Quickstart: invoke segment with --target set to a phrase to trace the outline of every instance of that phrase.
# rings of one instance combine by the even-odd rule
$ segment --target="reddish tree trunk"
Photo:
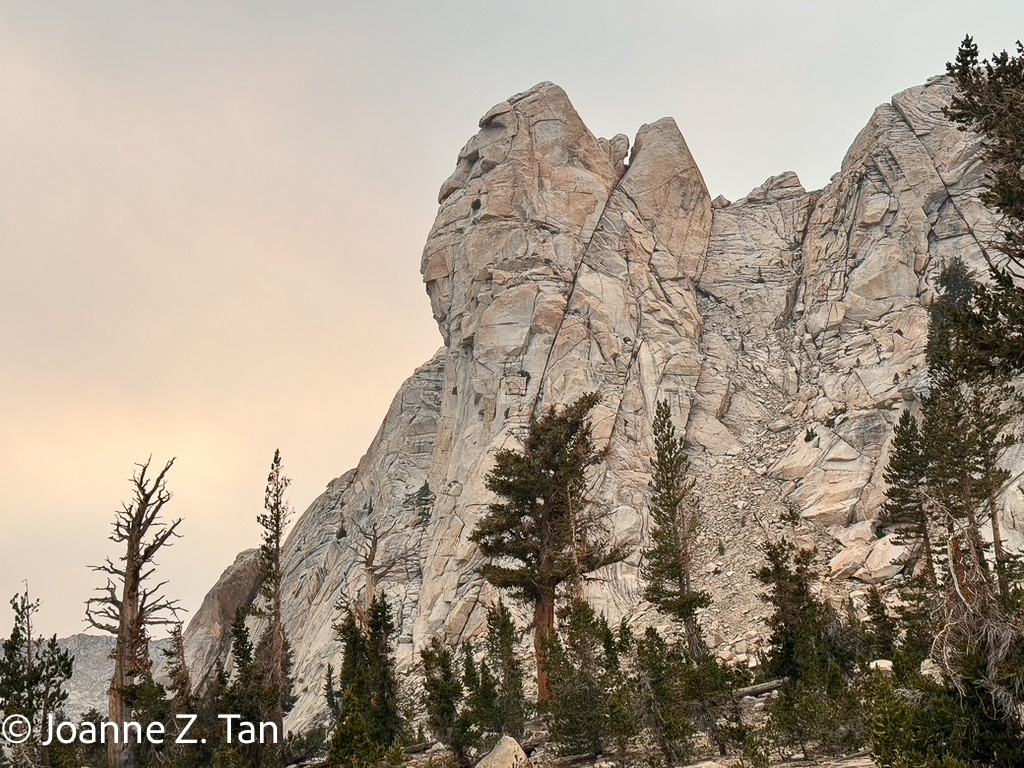
[[[536,602],[534,615],[536,668],[538,685],[538,694],[537,701],[538,705],[543,705],[548,702],[550,695],[550,688],[546,657],[547,645],[554,632],[555,601],[553,595],[545,594]]]

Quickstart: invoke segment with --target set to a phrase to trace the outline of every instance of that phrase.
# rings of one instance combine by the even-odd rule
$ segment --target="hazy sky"
[[[666,114],[676,118],[714,194],[736,199],[773,174],[794,169],[809,189],[825,185],[874,107],[898,91],[940,73],[966,32],[973,33],[985,53],[1010,46],[1024,31],[1024,2],[436,2],[0,2],[0,601],[21,589],[25,578],[43,602],[40,630],[68,634],[83,629],[82,603],[102,580],[86,567],[118,553],[106,539],[113,512],[128,495],[133,462],[177,456],[167,513],[184,517],[181,540],[159,561],[170,592],[192,609],[239,550],[256,545],[265,478],[274,449],[282,449],[295,508],[304,510],[329,480],[353,466],[369,443],[398,385],[441,344],[418,273],[420,251],[436,210],[436,192],[489,106],[544,79],[562,85],[591,129],[599,135],[628,134]],[[11,615],[0,602],[0,637],[9,634]]]

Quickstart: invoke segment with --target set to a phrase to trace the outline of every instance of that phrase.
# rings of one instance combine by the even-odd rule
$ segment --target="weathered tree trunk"
[[[924,577],[928,585],[934,590],[938,588],[938,581],[931,533],[929,529],[927,513],[922,512],[921,533],[921,537],[920,546],[923,551],[922,556]]]
[[[1005,562],[1006,557],[995,505],[991,503],[991,526],[993,541],[993,551],[1000,601],[1006,606],[1009,596],[1009,585],[1006,573]]]
[[[113,654],[114,670],[108,696],[109,720],[117,724],[119,733],[123,733],[129,713],[125,704],[125,694],[134,683],[138,656],[137,642],[135,637],[138,609],[139,594],[137,577],[138,543],[130,537],[121,602],[121,610],[117,637]],[[107,745],[109,768],[133,768],[135,763],[133,749],[118,739],[112,739]]]
[[[285,637],[283,623],[278,617],[272,629],[273,635],[271,641],[271,684],[275,695],[271,705],[269,714],[276,727],[279,741],[275,746],[279,746],[284,734],[283,725],[284,713],[283,702],[286,686],[285,672],[286,658]]]
[[[160,596],[161,584],[146,588],[146,580],[154,574],[154,557],[178,535],[176,531],[181,519],[165,524],[160,519],[161,510],[172,496],[165,486],[165,478],[173,463],[172,458],[152,481],[148,480],[149,460],[139,466],[132,478],[133,500],[116,513],[111,540],[126,547],[119,565],[108,558],[105,564],[92,569],[107,575],[107,585],[98,589],[101,595],[87,600],[86,617],[91,626],[115,636],[115,647],[111,657],[115,665],[108,692],[109,720],[117,724],[120,735],[130,715],[125,700],[126,695],[139,679],[150,674],[147,627],[154,624],[172,624],[178,610],[177,601]],[[110,768],[133,768],[137,759],[134,747],[113,739],[106,744]]]
[[[542,705],[547,703],[550,697],[550,684],[547,666],[547,645],[553,636],[554,628],[555,603],[553,594],[543,594],[535,604],[534,620],[535,630],[535,649],[538,690],[537,704]]]

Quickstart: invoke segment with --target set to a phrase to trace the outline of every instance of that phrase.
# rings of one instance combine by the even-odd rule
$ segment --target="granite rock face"
[[[860,595],[853,578],[874,584],[898,573],[899,547],[874,531],[893,423],[904,408],[915,408],[922,389],[928,305],[943,260],[959,253],[978,266],[994,220],[977,199],[983,175],[976,144],[948,123],[940,111],[952,91],[939,79],[901,93],[876,110],[826,189],[807,193],[793,172],[771,178],[740,201],[713,200],[678,128],[667,118],[642,127],[634,141],[593,137],[560,88],[546,82],[496,105],[484,116],[439,193],[440,208],[422,256],[421,270],[444,346],[402,386],[360,465],[332,482],[295,525],[287,543],[286,620],[299,699],[288,726],[302,729],[322,715],[320,691],[326,664],[341,661],[332,627],[340,598],[360,609],[373,591],[386,593],[399,614],[398,662],[407,669],[433,634],[455,641],[477,636],[494,593],[475,573],[481,558],[468,536],[491,498],[483,486],[495,450],[512,446],[540,411],[595,389],[603,395],[592,422],[609,456],[594,479],[596,496],[612,511],[616,532],[638,552],[601,575],[589,597],[613,619],[653,620],[638,583],[639,549],[648,538],[647,489],[655,402],[667,398],[687,439],[704,519],[699,582],[716,600],[700,621],[723,657],[753,667],[764,635],[763,607],[752,574],[765,538],[784,536],[820,551],[827,589]],[[189,657],[200,680],[226,652],[225,612],[252,591],[241,559],[214,590],[188,628]]]
[[[69,695],[62,709],[69,718],[78,719],[93,709],[101,713],[107,713],[108,693],[113,673],[113,663],[111,656],[116,640],[113,636],[78,634],[58,640],[58,645],[71,654],[74,660],[73,674],[66,687]],[[150,642],[150,657],[153,662],[154,676],[162,680],[166,666],[164,651],[170,648],[170,641],[165,638]]]
[[[218,581],[207,595],[196,614],[190,621],[184,634],[186,653],[186,662],[190,669],[203,670],[206,675],[216,667],[217,662],[225,660],[229,654],[231,641],[231,629],[238,610],[247,608],[257,596],[260,576],[259,550],[251,549],[239,554],[234,563],[225,570]]]

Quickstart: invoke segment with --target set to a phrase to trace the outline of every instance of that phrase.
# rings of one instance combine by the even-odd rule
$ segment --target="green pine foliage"
[[[466,765],[470,764],[470,750],[472,746],[472,723],[463,706],[465,691],[463,682],[456,670],[456,663],[453,652],[435,636],[421,652],[421,661],[423,665],[426,719],[428,727],[436,739],[450,749],[459,764]]]
[[[172,705],[177,712],[190,713],[194,710],[195,700],[191,677],[186,662],[182,623],[178,622],[172,626],[170,641],[170,647],[162,651],[168,663],[167,675],[169,682],[168,690],[172,697]]]
[[[398,745],[386,746],[374,739],[372,721],[362,709],[354,691],[349,690],[344,693],[340,706],[340,712],[330,741],[327,764],[333,768],[396,768],[404,763],[404,754]]]
[[[910,768],[917,766],[940,768],[1008,768],[1019,766],[1024,745],[1019,722],[1002,716],[993,708],[991,697],[976,682],[961,692],[919,677],[910,688],[901,688],[888,681],[879,681],[872,692],[872,707],[870,721],[870,741],[874,758],[880,768]]]
[[[406,725],[402,710],[400,691],[396,675],[393,642],[396,629],[391,608],[385,596],[380,595],[371,603],[366,628],[360,626],[351,610],[345,610],[342,621],[334,627],[343,648],[343,661],[335,683],[333,667],[329,667],[324,687],[328,707],[336,715],[328,763],[333,766],[356,765],[353,755],[363,754],[362,759],[373,760],[358,765],[391,765],[402,746]],[[374,748],[367,753],[364,742],[371,744]]]
[[[816,579],[812,569],[814,553],[806,550],[798,551],[785,540],[765,543],[766,564],[755,573],[756,578],[768,587],[765,599],[773,609],[767,623],[771,633],[765,673],[770,677],[784,677],[794,681],[819,678],[833,662],[844,672],[852,672],[855,661],[855,640],[834,609],[814,596],[811,588]]]
[[[681,437],[676,434],[668,401],[658,401],[653,427],[655,447],[652,469],[650,511],[653,524],[650,547],[644,551],[641,572],[646,581],[644,596],[662,612],[683,624],[686,628],[692,651],[696,653],[703,644],[696,622],[696,610],[710,604],[709,594],[694,589],[692,582],[693,568],[693,553],[699,522],[697,507],[691,493],[694,481],[688,474],[688,461]]]
[[[858,629],[845,622],[830,604],[815,597],[812,587],[816,579],[812,569],[813,551],[797,551],[787,541],[765,544],[767,563],[754,575],[769,588],[764,598],[773,608],[767,623],[771,631],[769,651],[765,666],[768,676],[786,678],[779,695],[769,707],[769,731],[777,744],[807,752],[812,743],[828,753],[848,752],[859,748],[866,740],[866,715],[855,675],[857,657],[864,645]]]
[[[421,653],[425,676],[424,689],[428,724],[435,737],[450,749],[458,762],[467,763],[472,751],[488,751],[504,734],[520,740],[523,734],[528,708],[524,692],[523,669],[517,651],[517,631],[511,614],[501,600],[487,612],[487,634],[481,659],[470,644],[463,644],[461,651],[461,677],[458,672],[456,655],[436,638]]]
[[[548,704],[551,737],[561,753],[599,755],[613,747],[621,761],[639,734],[641,725],[635,704],[636,696],[634,681],[627,671],[624,660],[633,640],[625,627],[613,632],[604,617],[599,615],[584,600],[574,600],[560,611],[560,627],[548,644],[551,678],[551,697]]]
[[[921,432],[918,420],[910,410],[904,410],[900,417],[895,428],[889,462],[883,475],[887,485],[886,501],[883,506],[879,521],[882,526],[894,529],[897,533],[897,541],[910,547],[909,563],[922,562],[922,570],[929,582],[935,583],[934,551],[932,543],[932,531],[923,493],[928,464],[922,443]]]
[[[899,630],[896,620],[890,614],[885,604],[881,591],[876,587],[868,589],[866,609],[867,619],[864,635],[864,644],[868,659],[882,659],[893,660],[897,652],[897,645]]]
[[[988,170],[987,188],[982,198],[984,203],[1003,215],[1004,244],[1001,250],[1018,264],[1024,244],[1024,182],[1019,171],[1024,164],[1024,126],[1021,121],[1021,105],[1024,92],[1024,48],[1019,41],[1014,55],[1004,51],[984,60],[980,59],[978,47],[968,35],[959,47],[955,61],[947,64],[947,72],[958,87],[946,114],[963,129],[977,131],[984,139],[983,149]],[[1007,338],[999,347],[1011,352],[1010,357],[1019,358],[1024,347],[1019,336]],[[1000,324],[987,317],[990,332],[1000,330]],[[1019,334],[1023,325],[1009,324]],[[1014,304],[1018,311],[1019,299]]]
[[[334,626],[334,630],[343,647],[343,658],[338,677],[338,687],[343,694],[352,690],[358,701],[365,703],[369,701],[370,696],[369,689],[370,685],[368,671],[370,665],[368,643],[365,631],[358,624],[352,610],[344,609],[342,621]],[[337,699],[337,694],[332,694],[327,700]]]
[[[341,704],[336,683],[334,666],[329,663],[325,675],[325,680],[322,690],[327,705],[328,711],[332,718],[336,719],[340,713]]]
[[[463,684],[466,693],[464,710],[469,722],[472,734],[472,742],[482,748],[488,748],[494,744],[502,733],[501,713],[499,704],[498,681],[485,660],[481,660],[479,664],[475,660],[472,647],[467,644],[463,646],[464,669]]]
[[[652,626],[636,644],[637,682],[637,703],[644,726],[661,753],[666,765],[676,765],[693,757],[692,739],[698,733],[693,721],[694,702],[701,696],[701,692],[691,690],[687,683],[689,660],[678,644],[670,644]]]
[[[370,722],[371,735],[376,743],[390,747],[398,744],[404,732],[405,725],[401,710],[400,694],[396,676],[393,641],[396,629],[391,608],[384,595],[379,595],[372,603],[369,614],[369,624],[367,633],[368,673],[370,696],[364,711]]]
[[[34,635],[32,622],[40,604],[38,600],[31,600],[26,587],[26,592],[14,596],[10,602],[14,615],[14,623],[10,636],[3,642],[0,657],[0,709],[6,716],[19,715],[26,717],[32,723],[32,732],[37,735],[24,745],[8,747],[18,761],[29,760],[31,765],[47,766],[58,757],[59,744],[49,750],[38,743],[38,736],[49,715],[58,712],[68,698],[67,685],[73,670],[73,657],[57,645],[56,634],[48,639]],[[7,745],[0,744],[0,761]]]
[[[1024,293],[1012,275],[1022,267],[1024,131],[1021,108],[1024,80],[1024,49],[980,62],[977,48],[968,36],[947,69],[958,89],[946,114],[963,128],[980,132],[989,172],[985,202],[1003,214],[1004,241],[995,247],[1002,257],[989,253],[989,280],[979,280],[958,256],[948,261],[939,278],[939,294],[930,308],[928,355],[929,393],[923,398],[917,436],[901,418],[886,479],[889,485],[885,514],[917,540],[931,540],[933,570],[908,581],[900,590],[892,683],[878,685],[874,696],[871,735],[876,760],[885,768],[909,766],[1005,766],[1018,764],[1023,745],[1019,718],[1024,700],[1022,627],[1016,609],[1016,563],[1005,551],[996,507],[1008,475],[999,465],[1000,457],[1017,440],[1013,426],[1020,416],[1020,401],[1010,382],[1024,367]],[[939,685],[917,673],[921,662],[930,655],[938,661],[946,683]],[[900,514],[920,500],[925,514],[915,509],[916,525]]]
[[[256,657],[251,635],[246,624],[246,612],[242,609],[238,609],[232,627],[231,656],[234,670],[231,675],[222,674],[218,684],[219,699],[214,706],[219,713],[237,714],[241,717],[238,723],[248,723],[258,728],[268,707],[268,693]],[[229,745],[225,744],[218,748],[219,759],[229,764],[237,760],[244,766],[260,766],[265,757],[264,745],[258,743],[250,745],[237,744]]]
[[[317,758],[321,758],[328,751],[330,746],[325,727],[317,726],[299,734],[289,731],[285,739],[281,756],[280,763],[285,766],[289,766],[312,762]]]
[[[518,739],[522,737],[529,708],[524,691],[524,670],[517,648],[517,630],[512,616],[506,605],[500,600],[487,610],[487,629],[485,662],[496,678],[496,705],[495,719],[486,725],[498,733]]]
[[[211,760],[228,765],[258,766],[265,768],[281,764],[285,759],[289,736],[284,729],[284,718],[296,702],[291,675],[293,656],[283,625],[283,556],[284,534],[292,512],[284,496],[291,480],[284,474],[280,451],[275,451],[265,489],[265,510],[256,517],[261,529],[259,598],[249,611],[239,608],[232,626],[231,671],[220,669],[212,689],[198,702],[191,693],[182,651],[172,658],[174,699],[181,700],[185,691],[195,702],[201,716],[195,727],[212,751]],[[216,719],[218,713],[238,714],[241,722],[258,727],[265,722],[275,723],[279,742],[272,744],[220,744],[224,724]],[[266,626],[257,638],[253,637],[246,623],[249,612],[264,619]],[[292,748],[301,749],[300,741],[293,741]],[[305,735],[290,737],[301,740]]]
[[[660,635],[648,633],[638,646],[636,662],[638,678],[646,697],[645,725],[658,743],[664,758],[670,763],[686,753],[686,742],[695,722],[718,745],[721,755],[726,753],[725,736],[717,724],[724,708],[731,702],[730,689],[736,685],[735,676],[725,670],[710,655],[697,622],[697,612],[710,604],[710,596],[693,585],[694,556],[699,520],[697,502],[692,492],[696,480],[688,474],[689,464],[682,437],[676,433],[668,401],[657,403],[653,429],[655,453],[651,463],[650,506],[652,525],[650,545],[643,553],[641,573],[645,580],[644,596],[662,613],[674,621],[683,638],[682,646],[662,640]],[[664,658],[657,658],[656,647]]]
[[[984,581],[994,576],[999,598],[1005,607],[1010,600],[1009,557],[1003,545],[1003,535],[996,512],[998,498],[1009,475],[998,463],[1003,454],[1018,440],[1012,425],[1021,417],[1021,402],[1005,369],[979,357],[969,331],[979,321],[973,307],[981,285],[959,259],[954,259],[943,271],[940,280],[941,293],[931,308],[929,367],[930,391],[922,400],[922,420],[919,439],[925,470],[920,494],[926,501],[927,524],[937,532],[929,535],[933,543],[932,565],[937,572],[951,567],[946,558],[952,547],[970,560]],[[986,532],[992,542],[990,554],[984,540]]]
[[[261,578],[260,595],[264,603],[258,611],[267,617],[268,627],[255,647],[265,691],[263,698],[266,703],[266,719],[275,723],[280,734],[284,735],[283,720],[294,704],[291,675],[292,656],[283,625],[283,585],[284,570],[283,561],[284,533],[293,513],[284,496],[291,481],[284,473],[280,450],[275,450],[266,484],[264,512],[257,516],[257,521],[262,529],[262,542],[260,548]]]
[[[533,608],[539,703],[549,696],[544,642],[553,632],[556,600],[560,587],[567,584],[577,593],[590,573],[626,558],[627,548],[613,542],[602,512],[591,500],[588,490],[588,470],[602,462],[605,453],[594,446],[589,415],[600,399],[596,393],[586,394],[561,410],[552,406],[531,424],[521,451],[503,449],[496,452],[494,469],[486,476],[486,487],[501,499],[490,506],[471,535],[487,561],[479,571],[487,581]]]
[[[1002,374],[1024,373],[1024,291],[1018,281],[1024,271],[1024,182],[1020,170],[1024,165],[1024,122],[1021,118],[1021,105],[1024,101],[1024,49],[1018,41],[1015,56],[1004,51],[982,61],[971,37],[967,36],[960,46],[955,61],[947,64],[947,71],[958,87],[946,114],[964,130],[974,130],[983,137],[983,152],[987,168],[987,186],[981,201],[1001,214],[1002,241],[996,247],[1004,259],[999,264],[996,257],[990,257],[989,281],[976,286],[970,309],[961,325],[964,338],[963,348],[981,365]]]

